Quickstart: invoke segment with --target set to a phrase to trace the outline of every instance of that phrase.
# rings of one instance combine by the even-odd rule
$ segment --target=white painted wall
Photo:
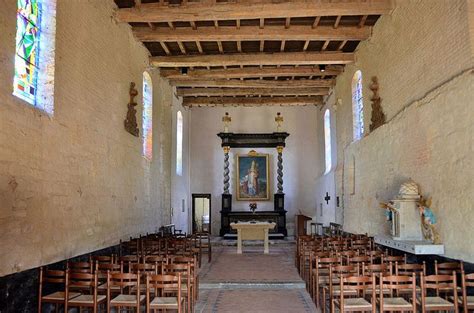
[[[189,138],[191,116],[190,111],[182,106],[182,98],[178,98],[174,96],[174,91],[173,89],[172,102],[172,129],[171,133],[172,139],[172,145],[171,180],[171,206],[172,216],[171,221],[176,227],[184,232],[189,233],[192,229],[192,214],[191,210],[192,206],[190,188],[190,163]],[[176,171],[177,133],[177,113],[179,110],[182,114],[183,118],[182,165],[182,175],[178,175]]]
[[[222,116],[228,111],[233,120],[229,131],[237,133],[268,133],[276,131],[276,125],[274,118],[277,112],[281,112],[285,120],[282,129],[290,134],[286,141],[287,145],[283,152],[285,207],[289,224],[293,223],[294,215],[300,211],[313,217],[316,209],[315,188],[317,175],[324,171],[322,155],[317,148],[317,138],[322,135],[322,125],[319,119],[320,107],[302,107],[214,108],[193,108],[191,124],[191,193],[210,193],[212,197],[212,234],[218,234],[220,226],[221,195],[223,191],[223,163],[224,155],[221,146],[221,140],[216,134],[223,131]],[[276,191],[276,170],[277,154],[276,149],[260,149],[254,149],[259,153],[266,153],[270,155],[269,161],[270,173],[270,201],[258,202],[258,210],[273,210],[273,195]],[[230,189],[233,195],[233,211],[248,210],[249,201],[236,201],[236,173],[236,154],[247,154],[251,149],[231,149],[230,155],[231,185]]]
[[[470,0],[435,1],[399,1],[392,15],[382,17],[375,26],[370,40],[361,44],[356,53],[356,63],[346,66],[344,73],[338,77],[334,93],[336,99],[340,99],[336,112],[338,153],[336,175],[337,194],[343,197],[343,206],[337,210],[337,216],[342,218],[345,230],[373,235],[389,233],[383,210],[379,208],[379,202],[391,199],[397,195],[400,184],[410,178],[419,183],[423,195],[432,198],[432,208],[438,219],[438,227],[448,257],[474,262],[474,246],[466,239],[474,236],[472,225],[474,218],[474,185],[473,181],[474,113],[472,102],[474,95],[474,79],[473,28],[469,29],[474,17]],[[362,70],[366,136],[357,142],[353,142],[352,121],[351,82],[353,74],[358,69]],[[368,134],[371,112],[370,77],[378,76],[383,109],[387,118],[387,124]],[[353,195],[349,190],[352,184],[349,169],[355,159],[355,191]]]
[[[336,99],[332,93],[326,101],[326,105],[318,113],[318,135],[316,139],[317,141],[318,152],[320,155],[319,159],[322,160],[321,171],[316,181],[315,196],[317,209],[313,216],[313,220],[328,226],[330,222],[342,223],[341,217],[336,215],[336,198],[338,195],[336,194],[335,175],[337,164],[337,144],[336,107],[335,103]],[[331,146],[332,166],[329,172],[325,174],[325,150],[324,127],[324,114],[327,109],[330,109],[331,139]],[[327,192],[330,197],[330,199],[328,203],[324,200]]]

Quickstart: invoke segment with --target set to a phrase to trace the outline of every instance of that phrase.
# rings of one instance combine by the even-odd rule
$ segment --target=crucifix
[[[326,192],[326,197],[325,195],[324,199],[328,205],[330,199],[332,198],[329,196],[328,192]]]

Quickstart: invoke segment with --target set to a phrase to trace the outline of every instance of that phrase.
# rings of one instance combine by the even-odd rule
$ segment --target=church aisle
[[[199,298],[195,311],[199,313],[218,312],[318,312],[305,288],[305,284],[299,276],[294,264],[294,253],[295,245],[283,242],[270,246],[270,255],[263,254],[261,246],[244,246],[244,254],[238,256],[235,246],[213,246],[213,259],[211,263],[203,265],[200,271],[200,289]]]

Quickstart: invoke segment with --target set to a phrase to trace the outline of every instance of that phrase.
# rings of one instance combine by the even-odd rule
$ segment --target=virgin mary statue
[[[248,176],[247,174],[248,180],[247,182],[248,186],[248,194],[252,196],[254,196],[258,195],[259,189],[259,180],[258,182],[259,175],[258,166],[254,159],[253,159],[250,167],[248,171]]]

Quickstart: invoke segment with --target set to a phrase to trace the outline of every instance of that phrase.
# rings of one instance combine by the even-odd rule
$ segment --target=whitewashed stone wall
[[[148,64],[148,52],[141,44],[135,41],[127,25],[119,25],[112,18],[114,6],[113,0],[101,1],[58,1],[57,16],[55,102],[55,116],[49,117],[12,95],[12,82],[14,70],[16,19],[16,1],[3,1],[0,13],[0,248],[0,276],[71,257],[116,244],[122,239],[156,230],[169,216],[170,190],[171,146],[171,106],[165,104],[171,96],[171,88],[167,83],[159,80],[156,73],[152,73],[155,88],[154,99],[154,157],[151,163],[142,158],[142,140],[127,133],[122,126],[127,110],[129,83],[134,80],[140,93],[136,100],[140,103],[137,116],[141,127],[142,75]]]
[[[382,17],[374,28],[373,37],[367,42],[360,45],[356,53],[356,64],[346,67],[345,73],[338,78],[334,96],[342,102],[337,108],[337,124],[338,166],[336,172],[337,193],[344,198],[343,207],[336,214],[342,217],[345,230],[360,233],[367,232],[372,235],[388,232],[383,212],[379,207],[379,201],[389,200],[397,194],[400,183],[410,177],[420,184],[422,194],[432,198],[432,206],[439,219],[439,230],[446,247],[446,256],[474,262],[474,246],[466,239],[474,236],[472,225],[474,218],[473,154],[474,114],[472,103],[474,96],[474,86],[472,38],[472,9],[466,0],[442,1],[413,1],[397,1],[397,6],[392,15]],[[379,79],[382,106],[389,122],[358,142],[352,143],[352,121],[351,82],[353,74],[358,68],[363,72],[365,124],[367,132],[370,124],[370,77],[376,75]],[[355,194],[351,195],[350,168],[355,159]]]

